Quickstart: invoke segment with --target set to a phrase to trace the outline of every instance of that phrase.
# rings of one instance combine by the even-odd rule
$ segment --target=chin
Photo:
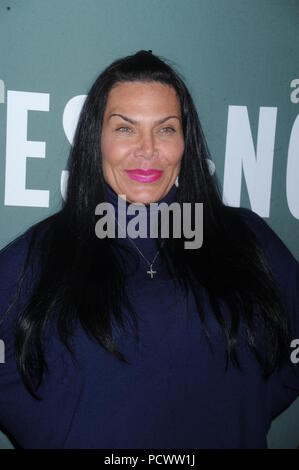
[[[127,201],[129,202],[131,201],[136,203],[149,204],[157,201],[160,199],[160,195],[151,195],[147,193],[147,194],[142,195],[138,195],[135,193],[131,195],[127,195]]]
[[[127,198],[127,202],[131,203],[144,204],[146,205],[151,203],[155,201],[157,199],[149,198]]]

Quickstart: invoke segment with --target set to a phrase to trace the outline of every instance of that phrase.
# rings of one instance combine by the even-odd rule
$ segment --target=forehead
[[[135,82],[129,82],[117,83],[110,91],[107,98],[106,111],[113,112],[124,108],[138,110],[148,109],[163,110],[175,111],[180,113],[180,104],[179,99],[175,90],[172,86],[158,82],[143,82],[137,81]]]

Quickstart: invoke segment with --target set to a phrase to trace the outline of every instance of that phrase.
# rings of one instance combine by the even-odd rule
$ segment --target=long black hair
[[[168,238],[161,253],[162,259],[171,259],[180,283],[187,291],[191,288],[196,300],[203,328],[211,345],[212,341],[202,306],[202,293],[204,287],[216,319],[226,339],[226,367],[230,359],[237,368],[242,369],[237,352],[241,320],[245,328],[247,342],[267,377],[284,361],[288,353],[290,329],[285,305],[268,264],[263,250],[254,234],[236,209],[223,204],[216,175],[211,174],[207,159],[211,158],[195,106],[182,76],[169,61],[142,49],[134,54],[116,60],[101,73],[91,87],[81,111],[69,156],[67,168],[69,172],[66,196],[59,211],[30,228],[30,241],[20,285],[39,248],[40,258],[40,274],[27,303],[18,313],[14,338],[17,365],[25,385],[33,396],[38,399],[36,392],[42,381],[44,370],[47,366],[44,344],[45,332],[51,323],[56,326],[61,341],[74,357],[72,345],[76,326],[80,325],[90,337],[121,361],[128,362],[118,347],[112,332],[112,320],[122,329],[126,328],[121,307],[129,302],[125,287],[125,267],[113,239],[100,239],[95,236],[95,208],[98,203],[106,201],[101,152],[101,128],[108,95],[112,88],[122,82],[157,82],[173,87],[180,101],[185,146],[181,162],[176,200],[180,204],[202,202],[204,210],[203,244],[199,250],[184,250],[184,238]],[[262,320],[264,334],[262,347],[259,347],[258,332],[261,324],[257,320]],[[138,337],[136,313],[131,305],[129,311]],[[229,307],[229,319],[225,318],[222,307],[222,301]]]

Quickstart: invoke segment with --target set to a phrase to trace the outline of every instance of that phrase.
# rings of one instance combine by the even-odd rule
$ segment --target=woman
[[[207,160],[209,153],[193,101],[182,79],[166,61],[145,50],[115,61],[103,71],[92,86],[81,112],[68,162],[69,175],[66,198],[61,211],[34,225],[1,252],[1,333],[6,349],[6,361],[0,368],[0,424],[18,446],[30,448],[267,448],[266,436],[273,419],[296,399],[299,389],[299,367],[290,360],[290,340],[299,337],[299,264],[264,220],[248,209],[223,205],[215,176],[210,174]],[[172,227],[168,238],[161,235],[163,214],[158,221],[158,238],[150,237],[150,205],[154,202],[189,204],[194,223],[196,203],[201,202],[204,208],[203,243],[199,249],[185,249],[185,234],[175,238]],[[114,225],[117,235],[131,223],[134,211],[128,211],[121,226],[118,215],[119,199],[135,209],[143,204],[146,210],[138,225],[147,224],[146,237],[100,237],[96,231],[98,203],[109,202],[114,209]]]

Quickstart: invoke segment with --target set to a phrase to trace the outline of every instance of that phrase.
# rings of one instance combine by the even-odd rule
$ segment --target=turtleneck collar
[[[106,181],[104,181],[105,190],[108,202],[111,202],[117,209],[118,203],[118,195]],[[175,185],[173,185],[169,192],[161,199],[159,201],[155,201],[158,203],[162,202],[166,202],[168,204],[172,203],[175,200],[176,190],[177,189]],[[150,207],[149,203],[145,206],[147,210],[148,211]],[[126,201],[126,205],[127,207],[131,204],[133,204]],[[135,205],[136,207],[140,207],[136,204]]]
[[[150,238],[150,214],[153,210],[153,212],[158,211],[159,209],[148,204],[144,204],[146,212],[146,222],[147,234],[146,238],[139,237],[134,238],[134,242],[140,246],[146,247],[151,248],[149,247],[155,246],[155,238]],[[138,216],[138,219],[145,222],[144,217],[145,212],[140,212],[140,205],[138,204],[131,203],[124,199],[120,198],[124,208],[124,203],[126,208],[125,213],[125,217],[126,229],[130,220]],[[114,207],[115,218],[118,220],[118,205],[119,203],[117,194],[105,180],[105,185],[106,201],[111,203]],[[176,200],[175,199],[177,189],[175,185],[173,185],[169,192],[163,198],[158,201],[154,201],[158,204],[163,203],[169,205]],[[130,205],[132,209],[136,208],[136,211],[132,210],[133,214],[128,214],[127,211]],[[123,237],[118,239],[122,242],[124,240],[126,241],[128,239],[128,235],[126,234],[126,240]],[[120,230],[119,226],[116,222],[116,237],[119,229]],[[136,229],[137,231],[139,227],[137,225]]]
[[[165,267],[161,263],[161,256],[158,256],[154,264],[154,268],[157,269],[157,274],[152,280],[147,273],[148,268],[147,263],[138,252],[140,250],[147,260],[152,261],[157,255],[157,250],[161,242],[161,238],[150,238],[150,226],[152,210],[156,211],[160,209],[149,205],[144,205],[145,209],[140,214],[140,210],[132,211],[133,214],[127,214],[128,207],[140,209],[140,205],[128,202],[121,198],[123,205],[121,209],[125,214],[125,222],[122,226],[123,230],[126,223],[126,232],[123,239],[117,236],[120,229],[118,220],[122,219],[118,217],[118,203],[119,205],[118,195],[106,181],[105,186],[106,201],[109,202],[114,206],[116,239],[120,247],[125,246],[134,257],[127,256],[128,252],[126,251],[127,266],[133,266],[133,273],[135,269],[139,272],[142,282],[149,279],[151,283],[155,280],[167,279],[169,274]],[[127,232],[129,221],[137,216],[142,223],[145,222],[144,218],[146,217],[147,236],[144,238],[139,236],[134,238],[130,237]],[[173,185],[169,192],[163,198],[156,202],[157,204],[164,203],[168,205],[175,201],[177,187]],[[125,206],[126,210],[122,210]],[[134,264],[137,263],[139,259],[139,264]],[[134,226],[137,225],[133,222]]]
[[[140,205],[138,204],[131,203],[124,199],[120,198],[124,208],[125,204],[126,222],[126,226],[128,226],[129,221],[138,215],[139,220],[143,220],[143,213],[140,213]],[[115,216],[117,219],[118,215],[119,204],[118,195],[106,181],[104,182],[105,188],[106,200],[114,206]],[[154,201],[158,204],[165,203],[168,205],[175,201],[176,191],[177,189],[175,185],[173,185],[169,192],[161,199],[158,201]],[[144,204],[143,206],[146,211],[147,234],[147,238],[149,238],[150,230],[150,212],[159,210],[149,204]],[[131,206],[131,210],[134,214],[128,214],[127,211],[129,206]],[[132,210],[136,208],[136,211]]]

